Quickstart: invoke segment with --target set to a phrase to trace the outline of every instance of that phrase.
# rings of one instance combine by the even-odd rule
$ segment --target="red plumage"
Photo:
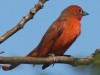
[[[56,56],[60,56],[64,54],[67,49],[68,51],[68,49],[73,43],[79,35],[81,31],[81,26],[80,21],[83,15],[84,16],[89,14],[84,11],[83,10],[82,8],[76,5],[72,5],[68,7],[64,10],[63,11],[58,19],[52,24],[43,37],[41,41],[37,47],[31,52],[26,56],[33,57],[46,57],[50,54],[52,53],[53,54]],[[9,70],[14,68],[20,64],[14,65],[16,64],[13,64],[9,67],[5,67],[4,65],[3,69],[5,70]],[[47,68],[50,64],[44,64],[42,68],[43,69]]]

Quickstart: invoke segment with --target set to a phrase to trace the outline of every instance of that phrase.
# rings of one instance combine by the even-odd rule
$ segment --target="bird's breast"
[[[67,40],[69,36],[70,40],[72,38],[73,39],[79,35],[81,31],[81,26],[80,21],[79,21],[76,19],[70,19],[64,23],[64,26],[65,28],[63,32],[63,37],[67,37]]]
[[[61,35],[58,39],[55,44],[57,48],[58,47],[62,48],[65,47],[70,46],[76,39],[79,35],[81,31],[81,26],[79,21],[75,19],[76,20],[72,19],[74,20],[70,19],[68,22],[68,20],[63,22],[64,29]]]

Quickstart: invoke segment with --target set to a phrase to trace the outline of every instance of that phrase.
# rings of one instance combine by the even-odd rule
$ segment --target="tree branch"
[[[37,12],[38,11],[43,8],[45,2],[49,0],[39,0],[38,4],[36,4],[34,8],[31,9],[27,16],[23,17],[23,19],[13,28],[7,32],[2,36],[0,38],[0,43],[4,42],[4,41],[10,37],[15,33],[21,29],[23,28],[23,27],[26,23],[27,22],[31,19],[33,18],[33,17]]]
[[[100,49],[98,49],[95,51],[96,52],[87,57],[83,58],[78,58],[74,57],[70,56],[72,57],[64,56],[55,56],[55,62],[54,61],[54,57],[47,57],[43,58],[31,57],[4,57],[0,56],[0,64],[19,64],[17,63],[22,64],[44,64],[53,63],[53,62],[56,63],[60,63],[69,64],[73,66],[86,65],[91,65],[89,64],[95,63],[95,62],[100,64]]]

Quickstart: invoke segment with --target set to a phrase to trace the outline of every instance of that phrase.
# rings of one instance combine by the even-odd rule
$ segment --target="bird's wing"
[[[42,39],[39,45],[38,46],[38,50],[39,54],[37,55],[44,57],[42,56],[46,56],[47,53],[54,44],[57,39],[59,38],[62,33],[64,29],[63,25],[63,21],[59,20],[56,20],[50,27],[45,34]]]

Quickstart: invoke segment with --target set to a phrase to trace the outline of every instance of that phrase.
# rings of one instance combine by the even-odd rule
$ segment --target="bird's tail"
[[[45,64],[42,66],[42,70],[43,70],[50,66],[52,64]]]
[[[10,66],[4,65],[2,67],[3,70],[8,71],[6,70],[11,70],[15,68],[21,64],[11,64]],[[32,53],[31,51],[26,57],[37,57],[38,55],[38,51],[36,47],[33,51],[32,49]]]

